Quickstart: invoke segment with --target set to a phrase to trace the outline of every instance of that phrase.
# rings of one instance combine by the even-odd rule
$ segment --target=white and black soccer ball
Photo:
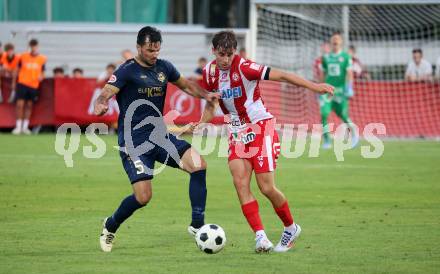
[[[198,231],[195,236],[196,243],[200,250],[204,252],[209,254],[213,254],[217,253],[223,249],[226,243],[226,238],[224,230],[218,225],[214,224],[206,224],[201,227]]]

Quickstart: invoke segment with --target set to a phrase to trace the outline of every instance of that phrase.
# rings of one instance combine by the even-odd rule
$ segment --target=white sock
[[[285,231],[286,230],[292,233],[296,232],[296,226],[294,222],[293,224],[287,227],[285,227]]]
[[[16,122],[16,128],[20,129],[21,130],[23,122],[23,120],[21,119],[17,119]]]
[[[264,230],[258,230],[260,231],[256,231],[256,238],[264,237],[267,238],[266,234]]]
[[[23,129],[28,129],[29,124],[29,120],[28,119],[24,119],[23,122]]]

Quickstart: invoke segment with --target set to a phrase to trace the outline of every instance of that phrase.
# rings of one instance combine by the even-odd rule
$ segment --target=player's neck
[[[151,67],[153,66],[149,65],[145,62],[141,60],[141,57],[140,59],[138,55],[134,57],[135,61],[140,65],[144,67],[150,68]]]
[[[332,51],[332,54],[338,55],[339,54],[342,52],[342,49],[337,49],[339,50]]]

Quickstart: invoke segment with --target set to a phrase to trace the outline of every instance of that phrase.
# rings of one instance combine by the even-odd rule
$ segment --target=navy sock
[[[201,170],[191,173],[190,176],[189,193],[192,209],[192,219],[191,226],[198,228],[204,225],[204,214],[205,210],[207,193],[206,184],[206,170]]]
[[[108,231],[113,233],[117,232],[116,231],[123,222],[133,214],[133,212],[140,208],[144,206],[139,203],[136,199],[134,194],[131,195],[126,197],[121,203],[119,207],[114,213],[113,215],[108,218],[105,225]]]

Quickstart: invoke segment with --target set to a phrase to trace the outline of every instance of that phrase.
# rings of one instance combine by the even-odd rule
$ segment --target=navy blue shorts
[[[18,83],[17,85],[16,94],[15,100],[19,100],[21,99],[27,101],[31,101],[36,102],[38,99],[38,89],[35,89]]]
[[[142,180],[150,180],[154,177],[150,170],[154,170],[154,165],[156,161],[164,164],[171,167],[175,168],[179,168],[179,164],[174,158],[170,156],[169,152],[165,149],[161,147],[156,145],[154,148],[146,153],[139,156],[139,159],[133,161],[130,157],[126,152],[120,151],[120,155],[122,162],[124,168],[128,176],[131,183],[132,184]],[[184,140],[177,139],[173,134],[168,134],[168,139],[171,143],[170,142],[170,146],[174,145],[177,152],[180,159],[183,155],[191,146],[189,143]]]

